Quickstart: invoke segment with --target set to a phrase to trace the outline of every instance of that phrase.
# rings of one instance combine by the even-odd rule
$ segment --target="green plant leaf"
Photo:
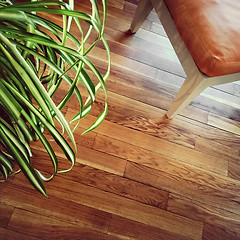
[[[46,196],[46,192],[41,180],[50,181],[56,174],[71,170],[75,162],[76,145],[73,133],[80,123],[81,119],[90,113],[97,95],[98,90],[102,88],[105,96],[104,109],[94,122],[83,134],[95,129],[104,119],[107,113],[107,91],[105,83],[110,74],[110,51],[104,36],[104,30],[107,11],[106,0],[102,0],[103,10],[100,14],[97,0],[90,0],[93,12],[89,14],[74,10],[74,0],[69,0],[68,3],[61,0],[57,1],[45,1],[31,0],[33,1],[13,4],[9,1],[0,1],[0,109],[4,114],[0,119],[0,143],[5,151],[0,151],[0,181],[5,181],[9,175],[12,175],[20,171],[13,172],[13,165],[16,163],[32,185],[40,192]],[[48,178],[40,171],[32,167],[31,160],[32,155],[30,142],[39,139],[48,154],[53,166],[53,174]],[[88,59],[88,55],[100,40],[104,45],[108,59],[108,67],[105,74],[100,74],[93,62]],[[65,170],[59,170],[57,157],[45,135],[46,129],[60,147],[71,164],[70,168]],[[61,110],[75,94],[76,103],[79,107],[79,112],[71,121],[79,120],[77,124],[72,131]],[[50,13],[62,20],[62,27],[46,18]],[[86,88],[87,100],[84,104],[80,92],[82,88]],[[62,130],[62,135],[55,126],[56,120],[60,123]],[[96,37],[89,45],[88,40],[94,31]],[[94,74],[94,82],[90,77],[89,70]],[[68,138],[72,142],[73,150],[68,142]],[[77,28],[70,27],[75,22]],[[64,93],[60,87],[64,85]],[[56,95],[58,103],[54,101]],[[66,139],[62,137],[65,132]]]
[[[23,153],[22,155],[22,151],[19,151],[19,147],[21,144],[23,148],[23,146],[19,140],[16,144],[8,137],[9,136],[5,133],[4,129],[0,123],[0,135],[1,139],[4,143],[5,147],[6,147],[8,152],[12,155],[14,159],[18,164],[22,171],[28,179],[31,184],[40,192],[44,195],[47,196],[45,189],[38,175],[29,163],[30,161]]]

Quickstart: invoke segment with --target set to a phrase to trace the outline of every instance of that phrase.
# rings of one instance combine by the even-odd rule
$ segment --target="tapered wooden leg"
[[[184,82],[171,105],[166,115],[167,115],[168,118],[172,118],[176,115],[182,110],[196,97],[204,90],[209,86],[209,85],[207,81],[208,79],[203,77],[203,76],[204,75],[200,74],[193,77],[187,77]]]
[[[152,0],[140,0],[137,7],[136,11],[134,15],[130,29],[132,33],[134,33],[138,31],[138,30],[141,26],[153,8],[151,1]]]

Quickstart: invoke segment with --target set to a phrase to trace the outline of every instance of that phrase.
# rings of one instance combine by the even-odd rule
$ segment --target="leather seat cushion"
[[[198,67],[202,72],[208,76],[218,76],[240,72],[240,0],[164,0],[180,34]]]

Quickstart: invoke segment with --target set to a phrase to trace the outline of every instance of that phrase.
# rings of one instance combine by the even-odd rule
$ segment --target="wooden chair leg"
[[[136,33],[137,31],[141,26],[153,8],[151,1],[152,0],[140,0],[140,2],[138,4],[136,11],[134,15],[130,29],[132,33]]]
[[[208,79],[203,77],[201,74],[193,77],[187,77],[184,82],[176,96],[166,114],[168,118],[172,118],[176,115],[182,110],[196,97],[204,90],[209,86],[209,85],[207,81]]]

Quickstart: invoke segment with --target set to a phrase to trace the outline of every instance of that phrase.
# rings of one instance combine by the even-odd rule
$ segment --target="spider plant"
[[[59,172],[69,171],[75,163],[76,145],[73,132],[61,111],[71,97],[75,95],[79,104],[79,112],[71,121],[79,121],[89,113],[95,100],[96,92],[101,88],[105,94],[105,107],[94,123],[82,134],[84,134],[96,128],[104,119],[107,113],[107,95],[105,83],[109,75],[110,67],[110,52],[104,36],[104,28],[106,17],[106,0],[102,0],[102,14],[101,14],[96,0],[90,0],[92,8],[91,14],[74,10],[74,4],[73,0],[67,2],[60,1],[35,1],[13,4],[9,1],[0,1],[0,109],[1,113],[0,122],[0,181],[5,181],[7,177],[16,173],[22,171],[31,184],[41,193],[47,196],[43,181],[49,181]],[[31,160],[32,154],[30,141],[41,141],[48,154],[54,169],[50,177],[46,177],[42,172],[34,168]],[[101,74],[87,56],[99,41],[103,43],[108,57],[107,70],[105,74]],[[46,134],[46,130],[60,147],[71,164],[71,168],[59,171],[57,157]],[[53,99],[61,84],[69,84],[69,90],[62,98],[60,103],[56,104]],[[48,14],[62,20],[61,26],[47,19]],[[83,98],[79,90],[85,87],[88,97]],[[89,75],[89,71],[97,80],[92,81]],[[60,123],[62,129],[57,129],[56,122]],[[97,36],[94,40],[90,37],[93,33]],[[19,166],[19,170],[15,170],[15,165]],[[62,133],[67,134],[64,138]],[[74,35],[72,30],[74,24]],[[91,38],[91,43],[87,42]]]

